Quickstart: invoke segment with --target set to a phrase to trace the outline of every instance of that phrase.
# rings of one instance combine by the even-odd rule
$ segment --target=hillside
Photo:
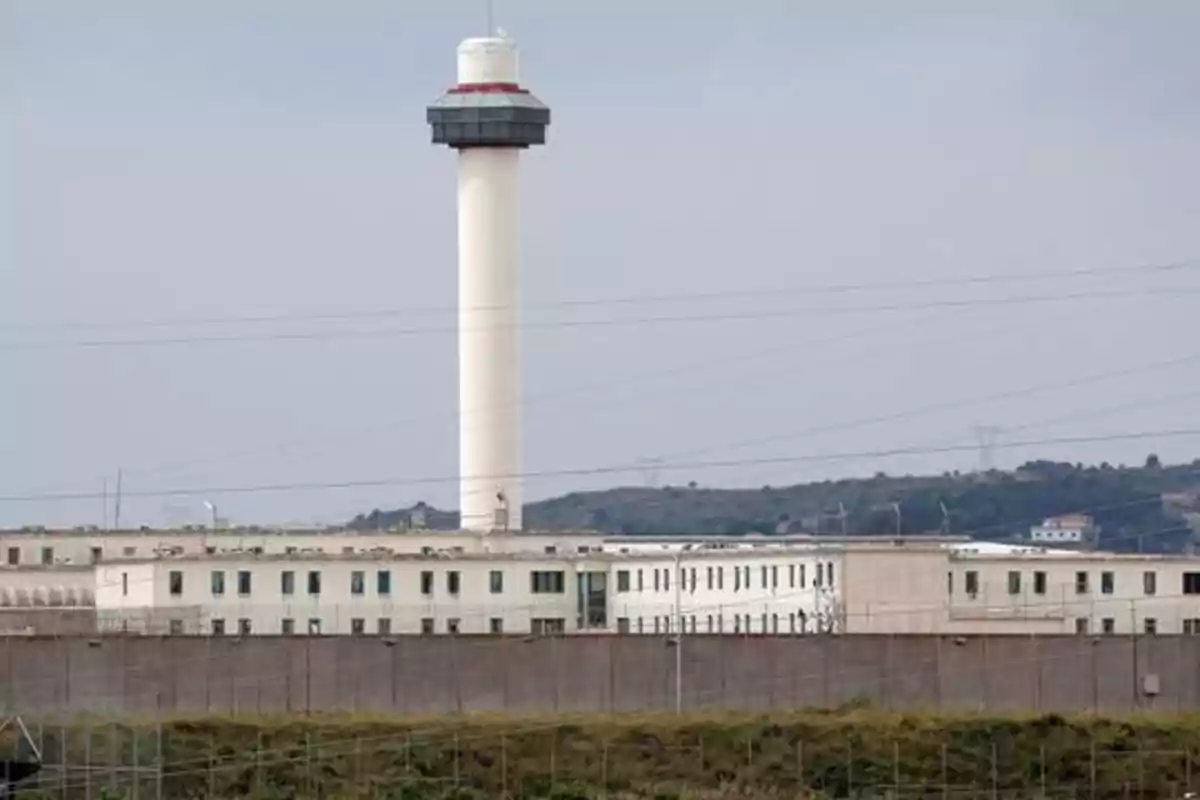
[[[612,533],[670,535],[759,532],[889,534],[897,531],[896,503],[900,507],[900,532],[907,535],[944,531],[997,541],[1022,537],[1030,525],[1048,516],[1077,511],[1089,512],[1100,526],[1100,548],[1122,551],[1179,552],[1191,543],[1190,512],[1200,511],[1200,458],[1189,464],[1164,466],[1152,455],[1139,467],[1088,466],[1044,461],[1030,462],[1013,471],[965,475],[875,477],[753,489],[724,489],[695,486],[621,487],[602,491],[578,492],[529,504],[525,510],[526,528],[546,530],[592,529]],[[409,526],[413,508],[359,515],[349,524],[356,529],[370,529]],[[451,529],[457,525],[457,514],[419,505],[416,520],[433,529]]]

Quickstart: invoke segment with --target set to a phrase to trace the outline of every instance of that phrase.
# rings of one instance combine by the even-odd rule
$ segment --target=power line
[[[448,483],[458,481],[458,475],[410,478],[387,478],[318,482],[305,482],[199,487],[183,487],[155,490],[131,490],[124,493],[128,497],[155,497],[201,495],[219,495],[314,490],[320,490]],[[973,443],[936,447],[907,447],[853,452],[744,459],[735,459],[683,462],[662,461],[661,470],[704,470],[762,464],[816,462],[974,451],[977,445]],[[1008,441],[997,443],[997,449],[1139,440],[1151,438],[1194,436],[1200,435],[1200,428],[1181,428],[1089,436],[1078,436],[1036,440]],[[536,471],[504,475],[487,475],[479,477],[493,479],[513,478],[528,479],[568,476],[579,476],[636,472],[641,465],[574,468]],[[101,494],[96,492],[25,494],[0,496],[0,502],[53,502],[100,499]]]
[[[521,330],[590,328],[711,322],[752,321],[793,318],[798,316],[825,317],[847,314],[882,313],[936,309],[995,307],[1092,299],[1162,296],[1173,298],[1200,294],[1200,288],[1184,286],[1139,290],[1080,292],[1058,294],[1014,296],[1001,298],[936,300],[919,303],[897,303],[835,308],[819,306],[785,309],[637,317],[615,317],[596,319],[521,322],[518,326]],[[90,339],[0,342],[0,349],[19,350],[36,350],[70,348],[82,349],[241,343],[247,342],[316,341],[461,333],[463,329],[453,325],[421,327],[221,334],[113,339]],[[490,326],[481,326],[470,330],[487,330]]]
[[[1140,264],[1129,266],[1029,272],[938,278],[801,286],[786,286],[758,289],[627,296],[608,298],[555,300],[521,304],[523,309],[582,308],[769,297],[799,294],[838,294],[947,286],[966,286],[1132,274],[1176,272],[1200,267],[1200,259],[1173,262]],[[22,331],[132,328],[136,327],[151,328],[222,325],[265,324],[298,321],[342,321],[362,319],[455,314],[462,310],[455,306],[349,310],[337,312],[272,313],[190,318],[163,318],[126,321],[72,321],[0,324],[0,330]],[[472,311],[505,310],[507,305],[471,306]]]
[[[619,378],[598,380],[524,396],[519,407],[524,408],[578,395],[591,398],[620,386],[633,385],[637,390],[633,396],[645,396],[654,381],[699,370],[708,370],[704,383],[724,382],[726,373],[712,374],[713,368],[719,365],[733,363],[739,366],[782,353],[790,353],[800,346],[808,348],[850,341],[898,329],[910,329],[914,323],[906,320],[894,320],[881,325],[848,333],[839,331],[822,336],[773,344],[769,347],[718,358],[707,358],[676,365],[629,374]],[[259,454],[272,454],[286,451],[305,441],[346,438],[374,433],[400,426],[435,419],[435,414],[424,414],[405,417],[358,429],[295,439],[269,446],[243,449],[214,456],[159,464],[136,471],[160,473],[215,463],[226,463],[234,459]],[[504,404],[492,404],[483,408],[470,408],[460,411],[461,415],[470,418],[494,408],[501,408]],[[955,342],[968,341],[978,337],[956,331],[952,337]],[[821,346],[809,359],[831,356],[833,352]],[[924,340],[910,343],[914,345],[941,343],[946,337],[938,337],[930,341]],[[1006,322],[998,330],[1007,330],[1010,324]],[[51,491],[55,487],[47,487],[37,491]],[[932,316],[923,321],[933,322],[936,318]],[[878,351],[870,350],[865,355],[874,355]],[[995,332],[990,327],[984,334]]]

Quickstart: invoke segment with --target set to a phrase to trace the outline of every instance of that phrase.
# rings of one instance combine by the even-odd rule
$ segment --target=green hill
[[[837,533],[885,535],[897,532],[895,504],[899,504],[899,531],[905,535],[944,532],[997,541],[1018,539],[1026,535],[1030,525],[1050,516],[1073,512],[1090,513],[1099,527],[1098,547],[1118,551],[1179,552],[1190,546],[1200,504],[1200,458],[1189,464],[1165,466],[1153,455],[1140,467],[1091,466],[1043,461],[1030,462],[1011,472],[993,471],[981,474],[895,477],[879,474],[874,477],[754,489],[725,489],[696,486],[621,487],[600,491],[576,492],[526,505],[525,528],[543,530],[596,530],[612,533],[670,535],[772,533]],[[360,530],[408,526],[413,522],[414,508],[358,515],[349,525]],[[436,529],[454,529],[458,514],[421,505],[416,508],[417,524]]]

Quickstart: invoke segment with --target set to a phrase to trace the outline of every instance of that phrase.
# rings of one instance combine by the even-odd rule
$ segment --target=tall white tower
[[[551,111],[518,83],[517,54],[513,41],[504,36],[465,39],[457,50],[457,84],[426,110],[434,144],[444,144],[458,151],[458,261],[460,484],[461,528],[474,531],[521,530],[522,502],[520,443],[520,383],[518,333],[518,166],[520,150],[544,143]]]

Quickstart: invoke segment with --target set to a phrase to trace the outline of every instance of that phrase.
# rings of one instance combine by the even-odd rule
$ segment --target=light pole
[[[676,628],[675,651],[675,711],[677,715],[682,713],[682,647],[684,628],[681,602],[682,594],[682,562],[683,550],[679,550],[674,557],[675,587],[675,610]]]
[[[205,508],[209,511],[211,520],[210,527],[213,534],[217,533],[218,513],[216,504],[206,500],[204,503]],[[208,550],[207,538],[208,534],[206,532],[203,537],[202,546],[206,554]]]

